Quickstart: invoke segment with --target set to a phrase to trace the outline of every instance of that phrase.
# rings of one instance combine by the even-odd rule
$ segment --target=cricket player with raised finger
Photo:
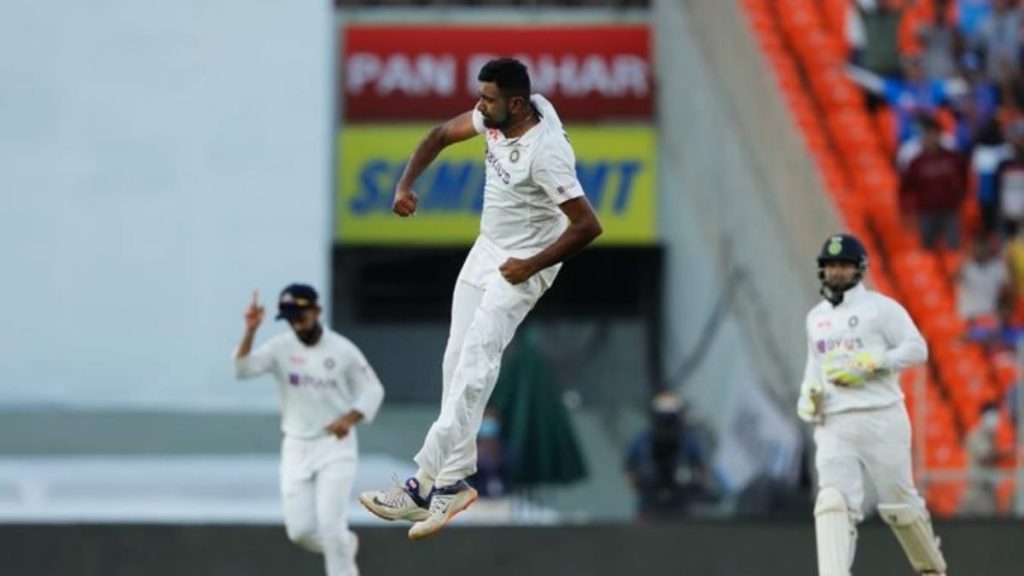
[[[319,321],[321,310],[315,288],[304,284],[291,284],[279,296],[277,319],[287,321],[291,329],[276,335],[253,351],[253,340],[265,313],[256,291],[245,314],[245,332],[235,354],[234,367],[236,378],[245,379],[271,373],[277,381],[282,413],[281,428],[283,433],[280,481],[286,532],[290,540],[309,551],[323,554],[327,576],[358,576],[356,557],[358,538],[348,527],[347,512],[358,461],[357,424],[373,420],[383,400],[385,389],[359,349],[345,337],[323,326]]]
[[[811,309],[805,321],[808,346],[806,367],[797,408],[799,417],[814,425],[818,490],[814,509],[819,576],[850,576],[856,546],[857,524],[863,519],[864,477],[872,482],[878,494],[880,517],[892,530],[913,568],[921,575],[945,576],[946,562],[933,532],[928,510],[913,483],[911,459],[911,427],[899,381],[900,370],[927,361],[927,345],[906,310],[897,302],[863,286],[869,258],[862,243],[852,235],[838,234],[826,239],[817,260],[823,300]]]

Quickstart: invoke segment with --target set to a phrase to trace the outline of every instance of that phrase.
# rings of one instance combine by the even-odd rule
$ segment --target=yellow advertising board
[[[415,188],[421,199],[416,216],[403,219],[391,213],[391,202],[395,185],[409,156],[430,129],[429,125],[361,124],[346,126],[338,136],[338,173],[336,193],[336,241],[345,244],[376,245],[399,244],[441,245],[469,245],[478,234],[484,176],[484,142],[482,137],[453,146],[445,150],[417,182]],[[648,125],[596,126],[570,126],[567,131],[577,157],[577,173],[588,198],[600,217],[605,232],[598,242],[605,245],[649,245],[656,241],[656,158],[654,130]]]

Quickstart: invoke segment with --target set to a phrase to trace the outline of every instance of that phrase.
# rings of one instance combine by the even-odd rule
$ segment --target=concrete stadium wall
[[[652,526],[614,525],[578,527],[451,528],[438,539],[415,544],[408,541],[402,528],[360,529],[360,568],[365,576],[383,576],[416,573],[493,576],[520,575],[597,576],[698,574],[702,576],[785,576],[814,574],[817,568],[811,523],[688,523]],[[0,572],[14,576],[124,576],[144,574],[148,576],[215,576],[310,575],[322,574],[320,559],[287,543],[281,527],[245,526],[140,526],[90,525],[80,526],[0,526]],[[1024,522],[991,522],[939,524],[952,574],[1017,575],[1024,560]],[[912,573],[888,527],[876,522],[862,526],[854,572],[876,576],[894,576]]]

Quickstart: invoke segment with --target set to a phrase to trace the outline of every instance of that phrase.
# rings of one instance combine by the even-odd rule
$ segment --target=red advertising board
[[[339,73],[339,93],[343,99],[346,122],[379,121],[440,120],[468,110],[475,104],[478,91],[477,75],[481,66],[491,58],[506,56],[518,57],[527,65],[534,91],[549,97],[565,122],[613,120],[650,121],[653,113],[653,81],[649,28],[644,25],[557,26],[545,25],[492,27],[468,26],[349,25],[344,28],[343,50]]]

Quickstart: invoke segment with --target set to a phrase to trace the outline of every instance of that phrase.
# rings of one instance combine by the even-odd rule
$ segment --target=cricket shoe
[[[431,537],[437,534],[458,514],[470,506],[477,500],[478,492],[467,484],[463,479],[456,483],[445,487],[435,487],[430,496],[429,513],[428,518],[417,522],[410,528],[408,535],[411,540],[416,541]]]
[[[358,499],[367,510],[380,518],[388,521],[401,520],[416,522],[427,520],[429,516],[428,507],[430,501],[419,496],[419,483],[413,476],[405,481],[404,485],[397,482],[390,489],[379,491],[367,491],[360,494]]]

